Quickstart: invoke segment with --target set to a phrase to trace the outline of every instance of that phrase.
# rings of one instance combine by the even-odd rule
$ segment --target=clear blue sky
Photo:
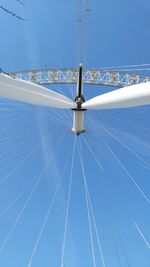
[[[74,137],[71,131],[72,115],[70,111],[61,111],[38,108],[20,103],[0,99],[0,267],[27,267],[32,257],[32,267],[60,267],[64,233],[67,202],[71,169],[72,153]],[[125,110],[101,111],[86,112],[85,124],[87,131],[83,136],[95,156],[94,157],[81,137],[77,138],[77,142],[81,141],[85,172],[104,260],[102,261],[90,210],[92,236],[97,267],[150,267],[150,206],[148,200],[150,193],[150,106]],[[2,0],[0,4],[27,20],[21,21],[0,9],[0,68],[7,72],[48,67],[52,68],[77,67],[77,18],[79,1],[54,0],[32,1],[22,0],[25,6],[14,0]],[[86,64],[86,68],[95,68],[150,63],[150,37],[149,33],[150,23],[150,2],[146,0],[121,1],[117,0],[96,0],[91,2],[91,11],[88,34],[88,50]],[[72,181],[72,185],[64,254],[64,267],[93,267],[93,261],[84,188],[83,176],[78,151],[76,145]],[[59,180],[63,173],[64,166],[69,158],[68,163],[53,206],[35,251],[36,240],[39,236],[46,214]],[[85,86],[84,91],[86,99],[111,89],[106,87]],[[51,89],[58,90],[71,97],[71,91],[74,92],[74,85],[58,87],[51,86]],[[86,1],[83,1],[83,23],[85,20],[85,11]],[[34,185],[41,176],[41,180],[31,196]],[[148,76],[150,71],[137,71]],[[60,139],[64,134],[64,138],[57,150]],[[51,156],[52,158],[48,166],[44,169]],[[84,22],[81,33],[85,30]]]

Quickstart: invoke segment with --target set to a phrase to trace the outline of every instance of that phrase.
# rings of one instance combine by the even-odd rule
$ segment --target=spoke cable
[[[49,218],[50,213],[54,205],[58,191],[62,182],[64,175],[66,169],[70,158],[70,154],[72,153],[69,153],[69,155],[64,166],[62,173],[56,186],[56,188],[54,192],[53,196],[48,207],[48,209],[43,223],[39,234],[36,241],[35,245],[33,249],[33,251],[29,260],[28,267],[31,267],[32,265],[33,259],[37,250],[38,246],[40,241],[45,228],[48,220]]]
[[[65,224],[64,231],[63,242],[62,246],[61,261],[61,265],[59,266],[63,267],[64,265],[64,257],[65,253],[66,239],[67,232],[68,226],[69,209],[70,207],[71,191],[72,187],[73,173],[74,163],[75,151],[76,139],[76,135],[74,138],[73,150],[72,154],[71,169],[70,174],[69,187],[67,201],[67,205],[65,219]]]
[[[125,251],[125,249],[121,241],[121,237],[119,235],[120,234],[118,234],[122,249],[124,254],[124,256],[127,262],[128,266],[129,267],[131,267],[131,264],[130,266],[129,260]],[[121,264],[118,250],[116,244],[113,233],[112,233],[114,245],[115,245],[115,249],[118,262],[118,263],[120,267],[120,263]],[[96,157],[97,160],[95,160],[96,162],[97,164],[99,161],[96,156],[95,155],[94,160],[95,158]],[[104,168],[103,171],[104,174],[106,178],[107,177],[104,171]],[[100,165],[98,163],[99,167],[100,171],[101,171]],[[109,204],[109,209],[111,206],[109,202]],[[113,210],[111,207],[111,212]],[[110,194],[109,195],[110,197]],[[109,201],[110,203],[110,200]]]
[[[136,187],[140,193],[149,205],[150,205],[150,199],[148,198],[140,187],[134,179],[133,177],[122,163],[116,155],[112,150],[109,145],[103,142],[108,149],[114,157],[120,166],[132,182]]]
[[[120,144],[136,157],[141,160],[144,164],[146,164],[148,168],[150,168],[150,164],[146,162],[143,158],[134,151],[119,138],[113,134],[111,133],[113,132],[111,132],[103,126],[100,128],[104,129],[104,130],[109,136],[113,137],[113,139],[117,140]]]
[[[80,141],[78,147],[80,162],[81,162],[81,166],[83,175],[84,185],[85,194],[86,202],[87,211],[88,219],[88,223],[90,235],[91,247],[92,251],[93,267],[96,267],[96,261],[94,247],[93,235],[92,230],[91,218],[90,211],[89,203],[88,198],[87,188],[86,177],[84,164],[82,150],[81,143]]]
[[[103,267],[106,267],[105,260],[104,262],[104,257],[103,255],[101,242],[99,237],[98,230],[95,218],[93,209],[90,195],[88,187],[87,180],[86,181],[86,187],[88,199],[90,206],[92,217],[94,226],[97,239],[98,243],[98,245],[100,253],[102,264]],[[95,156],[94,153],[92,153],[92,154],[95,159],[97,162],[100,168],[102,168],[100,164],[99,163],[99,162],[96,157],[94,157]],[[88,144],[87,143],[84,137],[82,137],[88,147],[91,152],[93,152]],[[86,180],[86,177],[85,178]]]
[[[139,227],[135,221],[133,221],[133,223],[138,232],[142,238],[148,248],[150,249],[150,244],[146,239],[144,235]]]
[[[55,149],[46,163],[42,171],[38,177],[37,178],[36,182],[33,187],[24,204],[15,221],[7,235],[5,239],[0,247],[0,254],[2,253],[10,237],[14,231],[17,225],[17,224],[22,216],[28,204],[32,197],[32,196],[40,182],[41,182],[42,179],[44,174],[57,151],[60,146],[61,142],[62,144],[62,140],[63,140],[66,133],[66,130],[65,130],[62,136]]]
[[[86,12],[85,23],[84,28],[85,26],[84,33],[83,48],[83,62],[85,68],[86,66],[87,61],[88,47],[88,40],[89,24],[89,20],[91,9],[91,7],[90,0],[86,0]]]
[[[90,152],[96,161],[102,171],[103,171],[103,168],[100,162],[97,158],[95,154],[90,146],[87,142],[85,138],[84,137],[83,135],[82,138],[87,146]]]
[[[77,22],[77,67],[80,63],[81,57],[81,33],[82,17],[82,0],[78,0],[79,10],[78,9]]]
[[[39,143],[38,146],[34,147],[19,163],[20,164],[17,164],[13,170],[12,170],[7,174],[3,177],[4,178],[0,180],[0,186],[16,171],[26,160],[30,158],[32,154],[33,154],[43,145],[41,141],[40,145]],[[50,135],[49,134],[48,132],[47,137],[44,142],[46,142],[48,139]],[[54,133],[61,127],[59,127],[52,132],[50,134]],[[31,161],[30,162],[31,164]]]

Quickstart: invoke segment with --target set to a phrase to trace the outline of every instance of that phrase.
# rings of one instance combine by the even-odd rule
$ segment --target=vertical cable
[[[77,66],[79,65],[81,58],[81,32],[82,16],[82,0],[79,0],[78,4],[79,6],[77,18]]]
[[[91,219],[90,210],[88,198],[87,187],[87,185],[85,171],[84,163],[83,158],[81,143],[79,141],[79,145],[78,147],[79,153],[81,164],[82,171],[83,175],[84,182],[85,194],[86,201],[87,211],[88,219],[89,229],[90,235],[91,245],[92,253],[93,263],[93,267],[96,267],[96,261],[94,247],[93,237],[92,228]]]
[[[89,25],[89,21],[91,9],[91,5],[90,0],[87,0],[86,3],[86,10],[85,25],[84,33],[83,48],[83,63],[84,67],[86,67],[87,61],[88,45],[88,39]]]
[[[116,239],[115,236],[116,238],[113,227],[111,227],[112,238],[113,240],[114,247],[116,254],[117,259],[119,267],[122,267],[121,262],[121,261],[118,248]]]
[[[89,191],[88,186],[86,181],[87,189],[88,199],[90,206],[92,217],[95,231],[97,240],[100,253],[101,260],[102,262],[102,266],[105,267],[106,267],[106,266],[103,254],[101,242],[99,236],[97,227],[95,218],[93,209],[91,200]],[[89,150],[92,154],[92,155],[98,164],[101,170],[102,166],[101,165],[94,154],[94,152],[93,152],[83,136],[82,137],[82,138],[87,146]]]
[[[50,213],[54,205],[58,191],[62,182],[62,180],[64,176],[65,171],[69,161],[70,156],[70,152],[65,164],[61,175],[59,179],[55,190],[52,198],[49,204],[49,206],[43,223],[40,231],[38,236],[34,247],[30,258],[29,260],[28,267],[31,267],[32,265],[33,260],[36,252],[38,248],[42,235],[46,226],[47,222],[49,218]]]
[[[75,149],[76,139],[76,135],[74,139],[73,151],[72,155],[71,170],[70,176],[69,187],[68,195],[67,204],[66,214],[65,221],[64,235],[63,242],[62,250],[61,261],[61,267],[65,266],[64,265],[64,255],[65,251],[66,239],[67,230],[68,226],[68,221],[69,211],[70,203],[71,193],[72,183],[73,173],[74,161]]]
[[[123,241],[119,232],[117,228],[116,229],[116,230],[120,243],[124,257],[127,263],[127,266],[130,267],[131,267],[131,265],[126,251]]]
[[[88,198],[91,210],[93,221],[94,227],[96,234],[96,236],[97,240],[100,253],[102,263],[103,267],[106,267],[103,254],[102,249],[102,247],[98,233],[98,231],[95,218],[92,205],[90,196],[88,188],[88,187],[87,185],[87,190]]]

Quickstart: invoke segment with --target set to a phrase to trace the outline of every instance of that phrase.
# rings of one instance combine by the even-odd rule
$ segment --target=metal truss
[[[120,72],[111,71],[98,69],[87,69],[83,71],[83,84],[104,85],[109,86],[122,87],[145,82],[150,81],[150,76],[147,76],[136,74]],[[15,78],[19,78],[28,81],[42,85],[47,84],[67,84],[65,83],[72,84],[77,83],[78,75],[78,69],[72,69],[45,69],[26,71],[19,72],[9,73],[9,75]]]

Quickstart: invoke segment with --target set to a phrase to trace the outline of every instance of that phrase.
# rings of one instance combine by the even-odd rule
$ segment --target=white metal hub
[[[79,135],[81,133],[85,132],[84,125],[84,110],[80,109],[82,110],[74,110],[73,117],[73,126],[72,130],[75,134]]]

